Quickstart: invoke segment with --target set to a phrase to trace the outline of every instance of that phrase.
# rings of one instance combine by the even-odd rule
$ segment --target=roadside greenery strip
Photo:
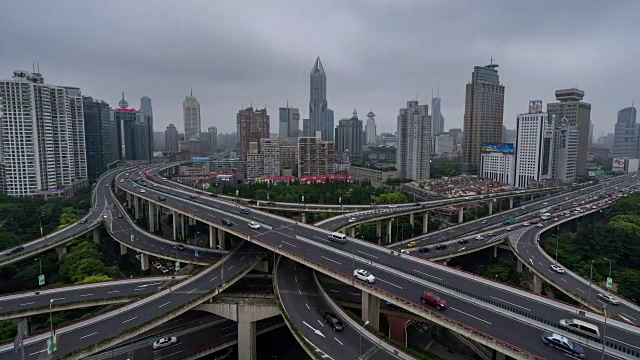
[[[171,311],[158,316],[144,323],[129,329],[115,336],[103,340],[99,342],[77,350],[63,356],[59,359],[82,359],[87,356],[103,350],[111,346],[120,342],[120,338],[125,337],[130,337],[138,335],[149,329],[162,323],[169,318],[173,318],[206,301],[212,297],[217,295],[230,286],[256,266],[256,265],[265,255],[256,257],[256,261],[247,265],[234,275],[223,283],[220,287],[213,289],[194,299]]]
[[[273,279],[273,283],[275,298],[284,320],[288,327],[292,332],[294,336],[297,340],[302,346],[310,357],[317,360],[323,360],[322,356],[318,352],[316,347],[310,343],[298,329],[289,316],[284,307],[280,298],[277,280],[277,277],[274,273]],[[280,256],[279,256],[275,265],[275,273],[277,272],[278,265],[280,261]]]

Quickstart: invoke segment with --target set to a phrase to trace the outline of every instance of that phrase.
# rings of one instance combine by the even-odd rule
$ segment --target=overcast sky
[[[362,120],[370,109],[377,114],[378,132],[395,132],[397,111],[413,98],[430,105],[432,91],[439,82],[445,128],[462,127],[465,86],[475,65],[486,65],[491,57],[498,63],[501,82],[506,86],[504,124],[514,129],[516,114],[526,112],[530,98],[553,102],[555,89],[577,86],[585,92],[585,101],[591,103],[595,134],[613,131],[617,110],[630,105],[634,97],[640,98],[640,0],[621,1],[583,0],[526,1],[522,0],[461,1],[393,0],[251,1],[158,1],[91,1],[45,0],[39,1],[4,0],[0,12],[1,49],[0,78],[10,78],[14,69],[31,70],[32,62],[37,60],[47,83],[81,87],[83,94],[101,98],[115,107],[123,90],[131,106],[138,108],[141,95],[152,97],[156,132],[173,122],[182,132],[182,102],[191,89],[202,105],[203,128],[214,125],[222,132],[235,131],[235,114],[241,107],[251,104],[269,109],[272,133],[277,131],[278,107],[288,104],[300,108],[302,117],[308,116],[309,74],[316,56],[320,55],[328,78],[328,101],[337,121],[357,109]]]

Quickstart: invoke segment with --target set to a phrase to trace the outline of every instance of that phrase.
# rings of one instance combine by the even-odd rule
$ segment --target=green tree
[[[390,192],[389,192],[379,195],[378,199],[377,204],[394,204],[407,203],[408,199],[406,195],[400,192],[394,191]]]

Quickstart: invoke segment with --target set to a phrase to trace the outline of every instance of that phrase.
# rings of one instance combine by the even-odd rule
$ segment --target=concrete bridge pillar
[[[514,197],[509,197],[509,209],[513,209],[514,203]]]
[[[540,277],[536,274],[534,274],[533,279],[533,292],[539,295],[541,294],[542,288],[542,278]]]
[[[216,228],[213,226],[209,225],[209,244],[210,248],[215,249],[216,249],[218,244],[217,233]]]
[[[462,205],[459,209],[458,219],[458,223],[462,223],[464,220],[464,208]]]
[[[493,257],[496,258],[498,257],[498,246],[493,246]]]
[[[370,321],[369,325],[375,329],[379,331],[379,324],[380,312],[379,314],[380,306],[380,299],[375,296],[364,291],[362,291],[362,314],[361,318],[365,321]]]
[[[355,227],[351,227],[349,228],[350,236],[351,237],[353,237],[351,238],[355,237]]]
[[[392,220],[389,220],[387,224],[387,242],[390,243],[391,243],[392,239]]]
[[[217,239],[219,248],[222,250],[226,250],[226,244],[225,233],[223,229],[219,228],[217,230],[218,234]]]
[[[26,321],[26,331],[24,334],[25,337],[30,335],[31,333],[31,317],[29,316],[21,318],[16,318],[12,319],[13,323],[19,328],[20,324],[24,321]]]
[[[429,217],[429,213],[428,211],[424,213],[423,218],[423,234],[427,234],[428,232],[428,225]]]
[[[126,255],[127,253],[127,247],[122,243],[120,243],[120,255]]]
[[[415,218],[414,213],[411,213],[410,216],[409,221],[412,227],[414,226]]]
[[[523,263],[519,260],[521,259],[516,259],[517,265],[517,271],[518,273],[522,273],[523,271]]]
[[[376,232],[377,242],[380,246],[381,243],[382,231],[382,224],[381,220],[377,220],[376,223]]]
[[[173,210],[172,209],[173,234],[173,240],[177,240],[177,222],[178,224],[177,218],[178,214]]]
[[[99,245],[100,243],[100,229],[98,228],[94,228],[92,232],[93,240],[94,243]]]
[[[305,212],[301,212],[301,221],[302,223],[306,223],[306,214]]]
[[[530,196],[530,200],[533,201],[534,199],[534,194],[531,194]]]
[[[135,220],[139,220],[140,218],[140,198],[137,196],[133,196],[134,204],[134,218]]]
[[[127,209],[128,207],[129,211],[132,207],[132,194],[128,192],[126,192]]]
[[[185,219],[189,219],[188,218],[185,214],[180,214],[181,216],[180,222],[181,232],[181,236],[182,240],[185,240],[186,238],[186,223]]]
[[[493,202],[491,199],[489,202],[489,213],[487,214],[492,215],[493,213]]]
[[[56,249],[58,256],[59,259],[63,258],[61,257],[67,254],[67,246],[65,245],[60,245],[62,246],[58,246]]]
[[[149,260],[148,255],[144,253],[140,253],[141,270],[145,271],[149,269]]]
[[[148,201],[149,224],[149,229],[150,233],[154,233],[156,229],[155,228],[155,207],[152,201]]]
[[[506,359],[506,355],[498,351],[494,350],[493,353],[493,360],[504,360]]]
[[[239,321],[238,324],[238,360],[257,360],[256,331],[256,321],[251,321],[247,322]]]

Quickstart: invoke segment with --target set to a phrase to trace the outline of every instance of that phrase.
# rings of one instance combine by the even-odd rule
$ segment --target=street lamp
[[[588,303],[589,309],[591,306],[591,298],[592,286],[593,268],[594,260],[591,260],[590,267],[590,275],[589,286],[588,299]]]
[[[558,240],[559,240],[557,235],[554,235],[556,241],[555,258],[555,262],[557,265],[558,261]]]
[[[50,309],[49,313],[50,317],[50,337],[52,342],[53,342],[54,332],[52,318],[52,305],[55,299],[50,299]]]
[[[613,260],[606,258],[603,259],[609,261],[609,270],[608,277],[611,278],[612,262],[612,261]]]
[[[40,213],[39,218],[39,222],[40,232],[41,238],[43,235],[43,231],[42,222],[41,218],[42,220],[42,216]]]
[[[40,278],[39,276],[38,281],[43,274],[42,273],[42,265],[41,258],[36,259],[34,260],[39,262],[39,270]],[[42,288],[42,285],[39,286]]]
[[[602,345],[601,360],[604,360],[605,350],[606,338],[607,318],[607,306],[605,303],[603,307],[604,309],[604,326],[602,338]]]
[[[359,359],[362,360],[362,331],[364,330],[360,330],[359,335]],[[362,329],[364,329],[369,323],[368,319],[362,326]]]

